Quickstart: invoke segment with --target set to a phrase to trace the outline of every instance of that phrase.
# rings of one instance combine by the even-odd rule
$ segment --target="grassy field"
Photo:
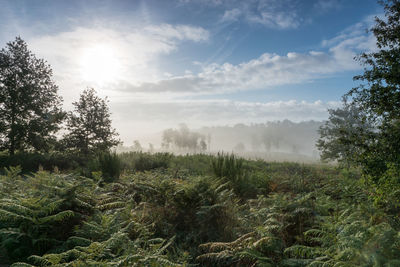
[[[292,163],[272,163],[240,159],[232,155],[198,155],[176,156],[169,154],[126,153],[97,159],[97,169],[65,165],[68,170],[52,166],[30,173],[20,167],[7,167],[0,177],[0,264],[16,266],[357,266],[400,266],[400,239],[398,214],[393,213],[389,205],[379,207],[370,200],[374,193],[363,182],[357,170],[349,170],[317,164],[311,165]]]

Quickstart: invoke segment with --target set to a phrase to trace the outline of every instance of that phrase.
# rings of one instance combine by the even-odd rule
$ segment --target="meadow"
[[[155,153],[130,152],[119,154],[109,154],[100,156],[84,167],[69,158],[62,166],[62,156],[48,156],[43,162],[58,161],[61,167],[40,165],[35,172],[27,166],[6,167],[0,177],[0,263],[14,266],[356,266],[400,266],[400,250],[399,221],[395,203],[373,204],[375,193],[363,180],[358,170],[318,164],[281,163],[242,159],[230,154],[220,154],[213,156],[204,154],[175,156],[167,153]],[[39,161],[37,154],[31,161],[33,165]],[[25,155],[24,162],[33,157]]]

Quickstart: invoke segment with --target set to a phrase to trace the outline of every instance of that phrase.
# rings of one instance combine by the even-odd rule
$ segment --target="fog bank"
[[[233,152],[244,157],[251,158],[258,158],[270,161],[287,161],[310,162],[319,160],[319,153],[315,145],[318,138],[318,130],[323,122],[313,120],[301,122],[293,122],[289,120],[252,124],[237,124],[230,126],[214,126],[210,127],[206,126],[196,129],[191,129],[185,124],[181,124],[175,128],[168,128],[161,132],[148,135],[132,140],[131,144],[126,144],[118,148],[118,152],[127,151],[169,152],[181,154],[192,153],[217,153],[222,151],[228,153]]]

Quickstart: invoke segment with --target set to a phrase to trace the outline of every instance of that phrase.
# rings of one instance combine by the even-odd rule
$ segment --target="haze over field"
[[[233,126],[240,123],[247,125],[287,119],[296,122],[313,120],[320,121],[327,119],[327,109],[339,106],[341,96],[354,86],[352,77],[361,71],[362,67],[352,59],[358,53],[375,49],[374,35],[365,32],[373,23],[373,17],[382,13],[382,8],[373,0],[358,1],[330,0],[299,1],[295,0],[278,1],[274,0],[233,1],[215,0],[137,1],[41,1],[12,1],[0,0],[1,9],[0,46],[20,35],[28,44],[33,53],[49,62],[54,72],[54,78],[64,99],[64,107],[71,111],[72,103],[85,88],[94,87],[102,97],[109,96],[113,125],[126,145],[130,147],[135,139],[143,140],[145,146],[147,137],[159,134],[166,128],[178,128],[180,123],[186,123],[192,130],[204,127]],[[251,135],[244,142],[248,150],[251,145]],[[231,144],[236,145],[240,140],[234,140]]]
[[[72,266],[120,267],[175,266],[258,267],[262,266],[297,267],[326,266],[400,266],[400,0],[372,0],[77,0],[65,1],[43,0],[0,0],[0,51],[0,266],[21,267]]]

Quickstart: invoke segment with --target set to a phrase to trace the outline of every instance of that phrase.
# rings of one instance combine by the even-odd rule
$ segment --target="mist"
[[[207,153],[214,154],[219,152],[232,153],[246,158],[261,159],[272,161],[283,161],[312,162],[319,161],[319,153],[315,145],[319,136],[318,131],[323,122],[311,120],[300,122],[295,122],[287,120],[270,121],[265,123],[253,123],[249,124],[241,123],[231,125],[209,126],[205,126],[197,128],[190,128],[184,123],[180,124],[176,127],[170,127],[156,133],[140,136],[131,142],[125,142],[124,145],[117,148],[118,152],[135,151],[158,152],[169,152],[177,154],[182,154]]]

